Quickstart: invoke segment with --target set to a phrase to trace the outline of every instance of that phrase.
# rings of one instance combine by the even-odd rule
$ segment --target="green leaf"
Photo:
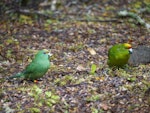
[[[41,94],[42,93],[42,89],[41,89],[37,86],[35,86],[33,87],[35,91],[37,94]]]
[[[92,64],[90,73],[93,75],[94,75],[97,67],[95,64]]]
[[[55,104],[57,101],[53,99],[51,99],[49,101],[51,104]]]
[[[131,82],[132,82],[136,81],[136,77],[128,77],[127,80]]]
[[[48,101],[46,103],[50,108],[52,105],[52,103]]]
[[[50,98],[52,94],[50,91],[46,91],[45,94],[47,98]]]
[[[92,95],[91,97],[87,98],[87,101],[96,101],[100,99],[100,95]]]
[[[98,109],[92,107],[92,109],[91,107],[92,113],[99,113]]]
[[[40,113],[40,109],[38,108],[30,108],[31,113]]]
[[[52,24],[52,20],[49,19],[47,20],[46,21],[47,24]]]
[[[58,95],[54,95],[50,98],[57,100],[61,99],[60,98]]]

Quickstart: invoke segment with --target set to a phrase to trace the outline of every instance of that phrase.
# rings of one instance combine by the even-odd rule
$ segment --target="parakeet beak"
[[[49,52],[48,55],[50,56],[54,55],[53,54]]]
[[[129,50],[130,55],[131,53],[132,55],[133,50],[131,47]]]

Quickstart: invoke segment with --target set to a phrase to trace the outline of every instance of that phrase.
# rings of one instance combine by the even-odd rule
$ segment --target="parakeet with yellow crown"
[[[124,44],[117,44],[111,47],[108,52],[108,62],[107,62],[110,68],[111,67],[118,67],[118,68],[122,67],[127,64],[130,57],[130,55],[132,52],[132,46],[131,45],[127,43],[122,43]]]

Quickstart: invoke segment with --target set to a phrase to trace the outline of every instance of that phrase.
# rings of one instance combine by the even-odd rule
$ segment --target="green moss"
[[[96,101],[100,99],[100,95],[98,94],[94,95],[92,95],[92,96],[87,98],[86,100],[89,101]]]

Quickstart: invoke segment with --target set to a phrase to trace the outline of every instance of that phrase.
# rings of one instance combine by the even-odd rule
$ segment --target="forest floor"
[[[117,3],[109,2],[94,3],[74,2],[70,2],[59,8],[56,14],[53,18],[42,18],[36,19],[36,17],[27,16],[22,14],[19,15],[18,20],[8,20],[1,22],[0,29],[0,88],[0,112],[5,113],[47,113],[106,113],[148,113],[150,110],[150,97],[146,95],[150,93],[150,92],[144,93],[150,85],[150,64],[144,65],[139,65],[135,67],[129,65],[127,69],[112,70],[107,66],[108,50],[113,44],[128,42],[132,44],[133,48],[135,48],[139,45],[143,45],[150,46],[150,33],[145,27],[135,24],[132,19],[124,18],[118,18],[116,13],[122,8],[133,8],[132,4],[121,2]],[[23,70],[31,61],[36,52],[42,49],[49,49],[53,55],[51,58],[51,67],[44,77],[36,83],[29,81],[17,79],[13,79],[10,81],[4,79],[14,74]],[[146,19],[150,15],[145,15]]]

